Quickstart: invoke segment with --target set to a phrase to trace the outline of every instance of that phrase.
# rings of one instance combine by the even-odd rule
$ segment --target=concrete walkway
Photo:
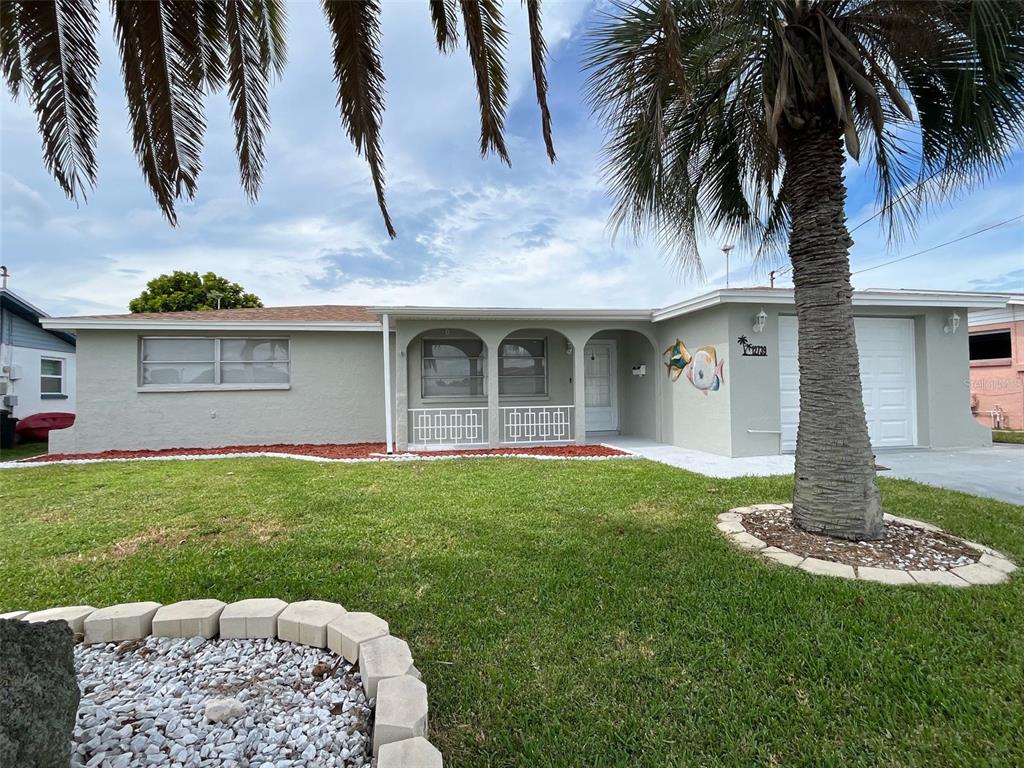
[[[879,476],[909,479],[927,484],[1017,504],[1024,505],[1024,446],[996,444],[990,447],[979,448],[936,450],[920,449],[879,451],[876,457],[877,464],[888,469],[879,472]],[[607,445],[636,453],[648,459],[709,476],[720,478],[790,474],[794,471],[794,455],[780,455],[740,458],[732,458],[663,444],[639,438],[622,436],[603,440]]]

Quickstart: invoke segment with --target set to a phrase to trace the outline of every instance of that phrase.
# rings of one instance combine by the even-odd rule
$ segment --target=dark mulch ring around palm
[[[982,554],[959,539],[947,533],[928,530],[892,520],[886,522],[886,533],[883,539],[875,541],[848,541],[807,532],[793,525],[792,509],[786,507],[752,510],[743,514],[741,523],[747,532],[773,546],[797,555],[842,563],[855,566],[866,566],[907,570],[932,570],[949,569],[977,562]]]

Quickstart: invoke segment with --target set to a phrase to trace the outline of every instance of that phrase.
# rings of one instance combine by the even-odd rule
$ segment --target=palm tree
[[[270,124],[268,91],[272,77],[282,75],[286,60],[286,15],[283,0],[110,0],[135,153],[145,180],[169,223],[176,224],[175,202],[195,197],[205,130],[204,96],[226,89],[231,104],[241,184],[251,201],[257,199],[262,179],[265,137]],[[37,117],[45,164],[69,199],[83,199],[96,182],[96,146],[98,127],[95,93],[99,0],[0,0],[0,68],[12,96],[25,91]],[[334,72],[342,125],[360,155],[366,156],[386,230],[396,237],[386,203],[380,131],[384,108],[384,78],[379,51],[380,0],[320,0],[332,36]],[[480,107],[482,155],[493,152],[510,165],[503,135],[508,98],[504,58],[508,41],[500,0],[426,0],[440,52],[449,53],[459,45],[459,17],[476,82]],[[546,48],[541,27],[540,0],[526,0],[533,72],[544,140],[550,161],[555,161],[545,73]]]
[[[1024,9],[1020,0],[640,0],[617,3],[592,33],[588,59],[590,100],[608,131],[606,176],[616,201],[612,225],[657,234],[685,265],[700,271],[697,237],[714,233],[738,239],[763,258],[789,245],[799,329],[800,415],[796,455],[794,520],[804,530],[850,539],[876,539],[885,534],[860,385],[848,252],[852,242],[844,218],[846,156],[872,164],[883,218],[892,238],[900,237],[924,204],[997,172],[1024,136]]]

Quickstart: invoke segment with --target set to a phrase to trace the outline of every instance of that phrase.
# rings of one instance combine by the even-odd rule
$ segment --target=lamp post
[[[721,248],[725,256],[726,268],[726,289],[730,288],[729,267],[729,258],[731,250],[735,247],[733,244],[724,244]]]

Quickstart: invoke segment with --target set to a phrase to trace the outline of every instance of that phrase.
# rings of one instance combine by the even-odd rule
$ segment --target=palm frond
[[[163,213],[172,224],[176,224],[175,199],[194,197],[202,166],[201,155],[206,124],[202,91],[195,75],[201,70],[203,53],[199,31],[199,18],[194,5],[186,0],[163,0],[141,3],[128,0],[113,0],[114,29],[122,60],[122,70],[135,151],[145,178]]]
[[[53,0],[49,2],[24,2],[11,9],[14,13],[5,19],[5,40],[4,69],[9,88],[20,80],[27,85],[30,102],[36,115],[43,146],[44,163],[68,198],[76,199],[95,185],[97,165],[95,153],[98,125],[94,88],[98,63],[96,44],[98,10],[95,0]],[[7,47],[16,36],[17,42],[11,49]]]
[[[323,7],[333,39],[335,80],[338,84],[338,104],[343,125],[359,154],[365,156],[369,165],[379,207],[390,237],[395,239],[396,235],[386,204],[383,160],[381,153],[380,127],[384,108],[384,92],[385,80],[379,52],[380,38],[380,8],[378,0],[323,0]]]
[[[0,2],[0,69],[12,97],[16,99],[21,87],[23,75],[21,45],[21,30],[19,20],[22,0],[10,0],[6,2]]]
[[[257,200],[265,163],[264,144],[270,123],[269,108],[269,66],[273,63],[263,53],[259,19],[255,13],[253,0],[226,0],[225,35],[228,49],[226,78],[234,126],[236,151],[243,189],[251,201]]]
[[[438,48],[442,53],[449,53],[457,47],[458,43],[457,15],[458,9],[457,0],[429,0],[432,23],[435,31],[435,35]]]
[[[460,0],[462,9],[466,41],[476,79],[481,118],[481,154],[485,156],[490,151],[494,151],[507,165],[511,165],[503,134],[505,114],[507,109],[507,79],[504,59],[507,45],[507,32],[504,25],[499,2],[495,0]]]
[[[527,10],[530,34],[532,71],[536,90],[537,101],[541,111],[542,131],[548,157],[553,164],[556,160],[556,155],[553,145],[550,113],[547,101],[548,84],[545,69],[545,61],[547,53],[546,43],[543,36],[540,9],[540,0],[524,0]]]
[[[252,11],[259,37],[261,65],[265,71],[273,70],[277,77],[282,78],[287,60],[287,46],[286,35],[287,17],[285,8],[281,0],[253,0]]]
[[[225,25],[225,7],[222,0],[196,0],[195,11],[198,16],[197,28],[200,38],[199,42],[202,54],[198,61],[199,67],[195,75],[196,81],[210,91],[220,90],[226,84],[226,75],[225,52],[226,48]]]

